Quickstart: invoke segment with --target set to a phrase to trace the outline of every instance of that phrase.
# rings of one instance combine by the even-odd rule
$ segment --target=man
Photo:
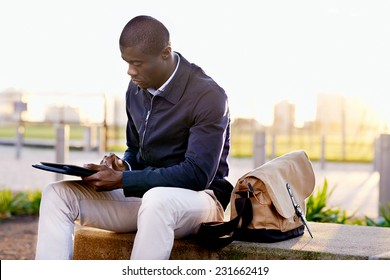
[[[83,225],[119,232],[128,232],[137,231],[130,259],[168,259],[175,239],[195,234],[202,222],[223,220],[224,210],[229,201],[232,188],[231,184],[225,180],[228,174],[227,158],[230,144],[229,115],[227,100],[224,90],[220,87],[197,66],[190,63],[178,53],[172,51],[169,34],[165,26],[157,20],[148,16],[140,16],[132,19],[124,28],[120,37],[120,49],[123,60],[128,63],[128,74],[132,77],[126,94],[127,128],[127,149],[122,160],[112,153],[104,157],[100,165],[88,164],[84,166],[99,172],[78,181],[63,181],[50,184],[43,191],[40,213],[36,259],[70,259],[73,255],[72,235],[76,218]]]

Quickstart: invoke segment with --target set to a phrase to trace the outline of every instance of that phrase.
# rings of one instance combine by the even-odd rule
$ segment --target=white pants
[[[194,233],[198,230],[200,223],[212,221],[222,221],[224,216],[223,209],[211,190],[197,192],[180,188],[164,187],[157,187],[146,192],[142,199],[133,197],[124,197],[122,189],[105,192],[98,192],[81,181],[60,181],[46,186],[42,194],[38,231],[38,239],[36,251],[36,259],[73,259],[73,239],[75,220],[79,219],[81,225],[89,226],[119,232],[133,232],[137,231],[130,259],[169,259],[173,244],[175,238],[181,238]]]

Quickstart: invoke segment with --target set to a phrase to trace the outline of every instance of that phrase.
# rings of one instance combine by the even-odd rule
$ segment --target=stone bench
[[[175,260],[205,260],[209,259],[220,260],[248,259],[253,260],[259,259],[278,260],[284,259],[293,260],[330,260],[353,259],[390,259],[390,228],[385,228],[308,222],[315,239],[311,239],[307,232],[302,236],[290,240],[274,243],[256,243],[236,241],[222,249],[213,251],[199,247],[192,238],[175,241],[171,256]],[[75,231],[74,254],[74,259],[83,260],[125,260],[130,258],[130,254],[135,234],[128,233],[122,234],[86,227],[80,227]]]

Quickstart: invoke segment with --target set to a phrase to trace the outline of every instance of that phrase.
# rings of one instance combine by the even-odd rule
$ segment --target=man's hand
[[[115,189],[122,188],[122,172],[109,167],[103,164],[99,165],[93,164],[85,164],[84,167],[93,170],[97,170],[98,172],[90,176],[86,177],[82,177],[82,180],[95,188],[96,191],[110,191]]]
[[[101,165],[105,165],[115,170],[119,171],[123,171],[128,170],[128,167],[126,163],[113,153],[109,153],[109,154],[104,156],[104,157],[100,163]]]

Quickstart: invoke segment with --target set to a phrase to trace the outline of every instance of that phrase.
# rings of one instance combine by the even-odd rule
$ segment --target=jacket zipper
[[[144,148],[144,141],[147,127],[149,118],[150,117],[153,106],[153,101],[155,96],[152,96],[150,103],[150,108],[147,113],[145,120],[145,124],[144,129],[142,136],[141,143],[141,154],[143,159],[145,159],[144,156],[143,152]]]

